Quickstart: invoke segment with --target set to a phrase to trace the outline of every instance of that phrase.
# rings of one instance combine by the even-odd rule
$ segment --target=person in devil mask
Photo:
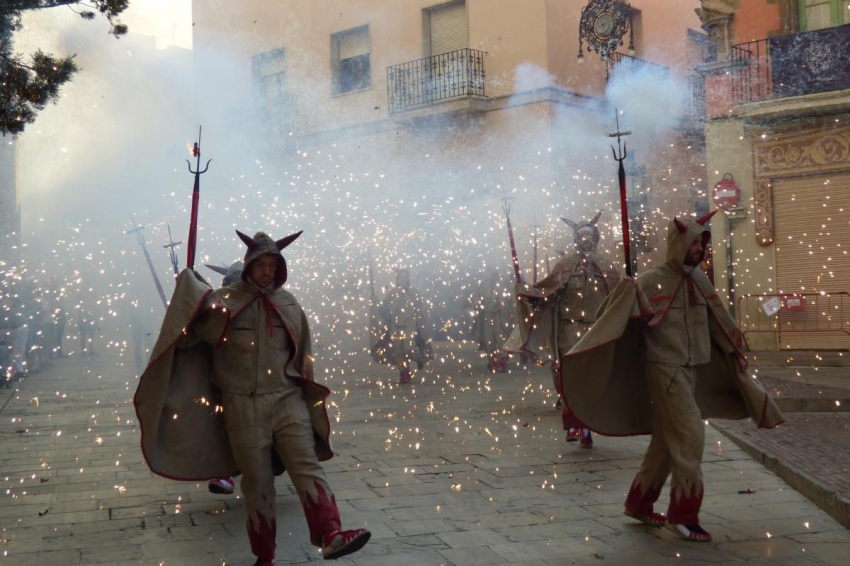
[[[417,369],[422,369],[426,363],[434,357],[429,319],[426,304],[418,290],[411,286],[409,269],[404,268],[397,269],[396,285],[386,293],[379,306],[378,311],[385,324],[385,332],[383,338],[372,349],[372,356],[375,362],[397,366],[399,373],[399,384],[411,383],[412,377],[412,363],[416,363]]]
[[[222,266],[211,264],[205,264],[207,268],[223,276],[221,286],[225,287],[241,280],[241,276],[244,266],[243,261],[237,261],[228,266]],[[234,493],[235,489],[235,480],[232,476],[225,478],[216,478],[208,482],[208,488],[211,493],[226,495],[230,495]]]
[[[333,457],[326,403],[330,390],[313,379],[310,329],[306,315],[294,296],[282,287],[287,278],[287,267],[281,251],[299,236],[300,232],[277,241],[260,231],[253,238],[236,231],[247,247],[240,281],[213,291],[191,268],[181,272],[149,365],[141,377],[134,401],[142,432],[142,450],[152,472],[174,479],[191,480],[226,478],[241,472],[241,490],[245,499],[248,536],[258,566],[273,565],[276,547],[275,474],[285,467],[301,501],[313,544],[321,548],[324,559],[336,559],[361,549],[371,536],[367,529],[342,530],[338,507],[320,462]]]
[[[601,210],[589,221],[580,224],[563,217],[562,221],[574,230],[574,253],[565,253],[546,278],[531,286],[519,285],[517,291],[517,326],[505,346],[510,351],[529,354],[540,364],[551,360],[553,383],[558,395],[558,406],[561,410],[563,425],[569,442],[578,440],[582,448],[591,448],[593,444],[591,431],[575,418],[562,401],[561,378],[564,357],[587,331],[595,320],[597,308],[619,281],[619,274],[615,266],[597,251],[600,233],[596,225],[603,211]]]
[[[746,374],[747,363],[742,333],[700,267],[710,235],[706,224],[714,212],[697,219],[675,218],[668,224],[666,262],[643,272],[636,280],[625,277],[600,306],[595,324],[564,358],[561,389],[572,413],[596,432],[616,436],[647,434],[653,435],[625,501],[625,514],[650,526],[666,527],[687,541],[706,542],[712,538],[700,525],[699,514],[705,494],[701,468],[706,418],[740,419],[750,417],[758,427],[770,428],[784,422],[780,411],[763,388]],[[654,505],[671,473],[671,494],[666,516],[654,511]]]

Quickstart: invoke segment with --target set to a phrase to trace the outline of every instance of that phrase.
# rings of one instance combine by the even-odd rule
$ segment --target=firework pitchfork
[[[618,142],[618,148],[616,151],[612,145],[611,147],[614,158],[618,163],[618,174],[620,198],[621,219],[623,236],[624,253],[626,272],[629,277],[633,276],[631,264],[630,249],[630,239],[628,207],[626,193],[626,178],[624,166],[624,161],[627,156],[626,142],[621,143],[621,136],[631,135],[631,131],[620,131],[619,122],[619,113],[615,107],[617,131],[609,135],[609,137],[616,137]]]
[[[512,260],[516,281],[518,283],[522,283],[522,279],[521,275],[516,247],[511,223],[509,215],[510,211],[510,206],[508,202],[512,197],[503,196],[502,205],[506,218],[507,227],[509,236],[509,241],[511,249]]]
[[[146,247],[146,242],[144,237],[141,233],[141,231],[144,227],[137,224],[133,215],[131,213],[131,217],[134,228],[125,232],[127,234],[135,233],[137,241],[142,249],[150,271],[155,283],[156,288],[164,306],[167,308],[167,300],[162,286],[156,272],[149,254]]]
[[[196,167],[193,172],[190,161],[186,159],[188,167],[190,173],[194,174],[194,183],[192,197],[192,204],[189,233],[187,247],[187,267],[193,269],[195,260],[197,237],[197,229],[198,225],[197,221],[198,215],[200,179],[200,175],[207,171],[211,160],[208,160],[204,169],[200,171],[200,158],[201,152],[200,148],[201,136],[201,126],[199,130],[198,142],[194,143],[192,150],[192,156],[196,158]]]
[[[163,246],[163,248],[169,248],[170,258],[173,268],[175,276],[178,275],[178,258],[176,253],[175,248],[183,242],[180,241],[174,242],[172,236],[170,229],[170,225],[167,224],[169,243]]]
[[[533,226],[534,231],[533,236],[533,281],[532,279],[533,284],[537,284],[538,280],[538,230],[539,226],[536,222],[536,217],[533,217]]]

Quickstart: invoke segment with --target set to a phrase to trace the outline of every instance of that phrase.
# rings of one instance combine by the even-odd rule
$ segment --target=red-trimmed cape
[[[602,304],[597,313],[597,321],[567,355],[562,368],[562,385],[566,403],[570,411],[589,428],[601,434],[613,436],[648,434],[652,432],[651,404],[646,375],[644,331],[646,325],[661,323],[684,277],[660,269],[655,275],[657,279],[646,285],[643,279],[649,272],[642,276],[642,287],[654,289],[653,298],[649,299],[632,278],[624,277]],[[741,419],[751,417],[759,428],[772,428],[783,422],[782,413],[758,382],[739,368],[730,352],[742,353],[739,329],[703,274],[694,272],[693,278],[697,291],[705,297],[709,314],[719,325],[721,332],[712,332],[711,363],[697,366],[698,376],[695,397],[703,418]]]
[[[141,432],[141,446],[144,458],[152,472],[171,479],[196,481],[231,476],[238,472],[234,463],[222,413],[216,410],[219,393],[210,378],[212,374],[212,349],[223,337],[234,315],[258,299],[254,294],[234,292],[219,295],[194,271],[185,268],[178,276],[174,293],[148,364],[140,379],[133,399]],[[296,379],[301,387],[311,415],[319,460],[327,460],[333,456],[330,440],[330,427],[325,400],[331,391],[313,380],[309,331],[297,333],[292,328],[301,326],[292,317],[302,318],[304,313],[288,292],[279,289],[272,297],[276,315],[280,317],[293,341],[292,355],[285,369],[287,375]]]

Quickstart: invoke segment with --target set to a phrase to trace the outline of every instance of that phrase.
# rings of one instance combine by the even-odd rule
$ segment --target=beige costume
[[[783,421],[780,411],[759,384],[745,373],[742,334],[699,266],[683,264],[690,245],[698,238],[707,241],[709,234],[702,224],[707,218],[698,221],[673,219],[668,229],[668,247],[665,263],[642,274],[636,281],[625,277],[600,307],[597,322],[564,359],[562,388],[570,410],[590,428],[606,435],[652,434],[652,439],[626,500],[626,514],[650,516],[668,475],[672,472],[670,503],[667,518],[670,523],[696,526],[703,497],[701,466],[705,418],[752,418],[758,427],[774,427]]]
[[[564,364],[564,357],[595,322],[597,309],[619,280],[619,273],[614,265],[596,252],[600,232],[595,226],[601,215],[600,210],[592,220],[580,225],[565,218],[561,219],[575,230],[576,252],[559,260],[546,278],[532,286],[517,285],[517,327],[505,346],[509,351],[531,354],[538,363],[552,362],[552,374],[554,387],[561,397],[561,371]],[[583,428],[582,423],[563,405],[562,410],[562,420],[565,430]],[[583,445],[590,445],[589,431],[582,438]]]
[[[416,289],[409,286],[409,273],[405,270],[398,270],[398,284],[386,294],[379,306],[379,313],[386,326],[386,335],[372,349],[372,357],[379,363],[395,365],[398,369],[401,384],[411,381],[411,363],[416,363],[419,370],[433,356],[427,311],[419,293]]]
[[[134,400],[142,431],[142,449],[152,472],[176,479],[213,479],[242,473],[241,488],[245,498],[249,538],[253,552],[263,563],[274,559],[276,526],[274,476],[282,461],[299,496],[314,544],[322,546],[324,535],[340,531],[339,512],[319,461],[331,458],[330,429],[325,403],[329,390],[313,381],[310,333],[307,317],[294,297],[280,286],[286,281],[286,264],[279,252],[301,233],[276,241],[261,232],[251,238],[238,233],[248,246],[244,265],[266,254],[281,256],[273,284],[261,290],[248,277],[247,267],[240,282],[212,291],[194,271],[184,270],[178,277],[177,286],[148,366],[141,378]]]
[[[481,312],[481,321],[483,333],[483,342],[488,358],[488,371],[502,373],[507,372],[507,356],[503,349],[505,338],[504,334],[506,298],[505,290],[499,283],[498,274],[495,273],[482,283],[478,300],[478,307]]]

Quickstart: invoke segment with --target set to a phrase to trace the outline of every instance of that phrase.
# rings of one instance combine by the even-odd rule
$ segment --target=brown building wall
[[[777,32],[780,28],[780,4],[775,0],[741,0],[740,8],[735,15],[734,38],[733,44],[744,43],[764,39]]]
[[[541,225],[541,262],[545,251],[554,259],[559,251],[570,249],[571,233],[558,219],[559,215],[584,221],[603,208],[603,245],[614,257],[621,257],[616,162],[612,160],[608,134],[616,129],[614,110],[606,99],[605,64],[597,53],[585,53],[583,66],[578,64],[578,29],[582,4],[560,0],[468,0],[469,48],[485,51],[486,98],[449,101],[391,114],[387,108],[387,67],[423,58],[422,11],[436,3],[414,0],[342,2],[244,1],[236,8],[220,0],[194,3],[197,82],[251,90],[251,57],[279,47],[286,50],[287,90],[298,97],[298,129],[288,145],[274,146],[266,161],[279,165],[298,158],[294,150],[333,157],[343,176],[353,173],[359,181],[346,184],[346,190],[368,191],[370,198],[452,197],[452,201],[435,204],[435,221],[465,222],[464,207],[483,213],[487,236],[477,239],[483,256],[507,254],[500,199],[506,193],[514,196],[514,220],[523,268],[530,265],[531,213]],[[646,170],[645,187],[650,189],[649,217],[653,234],[664,234],[671,215],[691,213],[705,178],[703,148],[680,132],[652,131],[640,123],[642,109],[625,116],[624,129],[639,124],[634,134],[624,140]],[[632,5],[641,12],[636,24],[636,56],[669,67],[674,78],[688,74],[688,29],[700,29],[694,1],[644,0]],[[334,96],[331,87],[330,35],[366,24],[370,25],[372,85],[361,91]],[[653,249],[642,252],[642,266],[663,259],[664,237],[652,236]],[[366,174],[381,173],[380,187],[361,182]],[[224,65],[233,67],[232,73],[215,71]],[[619,51],[627,52],[628,36]],[[327,175],[325,183],[337,183]]]

